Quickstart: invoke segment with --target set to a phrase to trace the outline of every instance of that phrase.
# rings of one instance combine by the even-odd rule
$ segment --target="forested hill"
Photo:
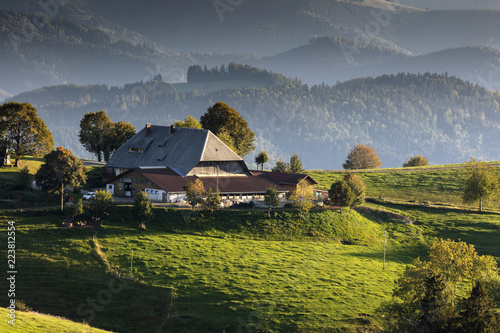
[[[83,150],[78,142],[77,135],[79,121],[86,112],[105,110],[114,121],[125,120],[140,128],[147,122],[166,125],[189,115],[199,118],[216,101],[224,101],[241,113],[257,134],[257,150],[268,149],[273,161],[281,156],[286,160],[292,153],[298,153],[302,159],[306,168],[320,168],[339,169],[350,148],[361,143],[374,146],[385,166],[399,166],[412,155],[422,154],[429,158],[431,164],[467,161],[471,156],[487,160],[497,159],[500,154],[500,95],[455,77],[433,74],[400,74],[352,80],[332,86],[323,85],[310,87],[297,81],[283,85],[228,90],[202,95],[196,92],[186,93],[178,92],[170,85],[160,80],[131,84],[121,88],[109,88],[105,86],[64,86],[50,87],[16,96],[11,99],[20,102],[29,101],[35,105],[53,133],[57,144],[62,144],[81,155]]]

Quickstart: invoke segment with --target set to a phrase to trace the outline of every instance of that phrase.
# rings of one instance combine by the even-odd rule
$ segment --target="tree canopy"
[[[300,212],[300,217],[303,218],[303,214],[308,211],[313,207],[314,193],[313,188],[304,178],[298,183],[296,191],[291,195],[289,199],[293,204]]]
[[[197,119],[190,115],[186,117],[184,121],[181,120],[174,123],[175,126],[177,127],[190,128],[199,129],[203,129],[203,127]]]
[[[90,112],[85,115],[80,122],[80,128],[79,137],[80,143],[84,146],[87,151],[96,155],[99,162],[102,160],[102,154],[105,149],[107,136],[113,127],[113,123],[103,110],[94,113]]]
[[[364,202],[365,194],[365,186],[363,181],[361,177],[355,174],[351,173],[345,173],[343,180],[332,183],[330,190],[328,191],[330,199],[332,203],[340,205],[342,207],[354,207],[359,205]]]
[[[45,165],[43,163],[35,175],[36,184],[44,190],[56,193],[60,193],[61,197],[61,211],[63,208],[64,186],[78,186],[81,184],[86,182],[87,177],[85,173],[86,170],[81,161],[73,155],[71,151],[62,147],[57,147],[57,149],[44,156],[45,160]]]
[[[151,220],[154,216],[152,204],[148,195],[143,191],[139,191],[135,196],[134,200],[133,215],[140,221],[139,228],[144,229],[147,222]]]
[[[383,315],[384,332],[497,332],[500,326],[500,322],[493,305],[488,295],[489,291],[482,289],[486,286],[498,287],[499,279],[497,263],[492,256],[479,256],[473,246],[462,242],[457,242],[450,240],[437,239],[431,245],[428,262],[417,259],[402,274],[396,281],[396,287],[393,293],[394,300],[382,307],[381,311]],[[457,298],[457,284],[461,284],[461,290],[472,290],[468,298],[462,299]],[[466,327],[484,327],[495,328],[490,331],[470,330]]]
[[[104,140],[104,148],[103,153],[105,161],[108,161],[114,151],[124,144],[126,141],[136,134],[136,128],[128,122],[124,121],[121,121],[117,123],[113,123],[111,127],[110,132],[106,133]]]
[[[218,102],[209,108],[205,114],[201,116],[200,122],[204,129],[208,129],[218,136],[222,132],[227,131],[229,135],[234,141],[234,146],[236,149],[236,153],[242,157],[246,156],[255,148],[253,143],[255,139],[255,133],[249,128],[248,123],[239,113],[228,105],[222,102]]]
[[[108,161],[112,153],[122,145],[136,133],[136,128],[126,121],[121,121],[117,123],[112,122],[103,110],[93,113],[86,113],[80,122],[80,127],[79,138],[80,142],[88,152],[95,154],[99,162],[104,157],[104,161]]]
[[[343,164],[343,168],[347,170],[366,169],[370,169],[379,168],[382,164],[376,153],[374,148],[361,144],[359,144],[350,150],[345,163]]]
[[[41,155],[49,153],[54,147],[54,140],[52,134],[48,129],[44,121],[38,117],[36,109],[29,103],[8,102],[0,106],[0,134],[3,142],[0,144],[9,148],[11,154],[15,159],[15,166],[17,167],[20,159],[27,155]]]
[[[193,211],[197,205],[203,203],[206,191],[205,190],[203,182],[199,179],[197,179],[193,182],[188,182],[184,189],[186,190],[186,195],[189,202],[192,207]]]
[[[471,157],[471,160],[467,162],[467,166],[466,171],[467,175],[463,190],[462,198],[464,203],[473,204],[471,203],[479,202],[479,211],[482,211],[483,207],[483,202],[495,197],[498,193],[498,179],[490,168],[484,162],[478,161]]]
[[[269,161],[269,157],[266,151],[264,150],[263,150],[255,157],[255,161],[257,165],[258,168],[258,165],[261,165],[261,170],[263,170],[263,165]]]
[[[276,165],[272,169],[273,172],[297,173],[300,173],[304,171],[303,166],[301,160],[297,154],[295,154],[291,156],[289,163],[284,162],[281,158],[276,161]]]
[[[278,207],[280,202],[279,196],[276,189],[274,188],[269,188],[266,190],[264,203],[269,209],[268,215],[270,216],[271,208],[274,207]]]
[[[296,154],[295,154],[291,156],[289,164],[289,172],[292,173],[299,173],[304,171],[302,163],[298,155]]]
[[[87,207],[88,213],[92,216],[99,219],[104,219],[108,217],[110,213],[114,208],[113,196],[110,192],[102,190],[103,191],[96,191],[94,196],[89,199],[89,203]]]

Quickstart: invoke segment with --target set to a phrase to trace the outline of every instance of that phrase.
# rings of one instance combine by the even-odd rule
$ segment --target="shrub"
[[[429,163],[428,159],[422,156],[423,155],[418,155],[409,159],[407,162],[403,163],[403,167],[410,167],[423,166],[427,166]]]

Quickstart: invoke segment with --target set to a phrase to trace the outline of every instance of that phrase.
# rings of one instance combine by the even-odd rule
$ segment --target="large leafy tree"
[[[343,168],[347,170],[364,169],[370,169],[379,168],[382,164],[376,153],[374,148],[366,146],[367,145],[360,144],[351,149],[347,157],[346,161],[343,165]]]
[[[112,153],[122,145],[136,133],[136,129],[129,122],[123,121],[116,123],[112,122],[103,110],[94,113],[90,112],[85,115],[80,122],[80,130],[79,135],[80,143],[84,146],[87,151],[96,155],[99,163],[103,157],[105,161],[108,161]]]
[[[86,170],[81,161],[73,155],[71,151],[62,147],[59,147],[50,153],[45,155],[45,163],[39,169],[35,175],[36,184],[44,190],[60,194],[61,196],[61,211],[63,211],[63,207],[64,190],[65,186],[78,186],[86,181],[87,177],[85,173]]]
[[[490,199],[498,194],[498,181],[491,169],[484,162],[478,161],[471,157],[471,160],[467,162],[467,176],[464,187],[462,198],[464,203],[471,204],[479,201],[479,211],[482,211],[483,207],[483,202]]]
[[[329,197],[333,204],[337,204],[343,207],[354,207],[359,205],[364,202],[365,194],[365,186],[363,181],[361,177],[352,173],[346,173],[343,179],[332,184],[329,193]]]
[[[136,134],[136,128],[128,122],[124,121],[121,121],[117,123],[113,123],[108,133],[106,133],[104,140],[104,148],[103,153],[105,161],[108,161],[114,151],[117,149],[133,136]]]
[[[209,108],[205,114],[201,116],[200,122],[204,129],[208,129],[218,136],[222,132],[227,131],[229,135],[234,141],[234,145],[236,149],[236,153],[243,157],[250,153],[255,148],[253,143],[255,139],[255,133],[249,128],[248,123],[239,113],[228,105],[222,102],[218,102]]]
[[[18,167],[20,159],[27,155],[41,155],[49,153],[54,147],[54,141],[51,133],[42,119],[38,117],[36,109],[29,103],[8,102],[0,106],[0,133],[2,141],[1,145],[6,146],[11,151],[11,155],[15,158],[15,166]]]
[[[102,160],[102,153],[106,150],[107,138],[113,127],[113,123],[103,110],[94,113],[90,112],[85,115],[80,122],[80,128],[79,137],[80,143],[84,146],[87,151],[96,155],[99,162]]]
[[[269,161],[269,157],[266,151],[264,150],[263,150],[256,156],[255,161],[258,168],[258,165],[261,165],[261,170],[263,170],[263,165]]]
[[[151,202],[145,191],[141,191],[136,195],[134,200],[133,215],[140,221],[139,228],[144,229],[147,222],[151,220],[154,216],[152,203]]]

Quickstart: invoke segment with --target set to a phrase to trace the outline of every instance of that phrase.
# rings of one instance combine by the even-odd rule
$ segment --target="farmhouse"
[[[276,188],[281,198],[285,197],[289,190],[283,186],[269,179],[255,175],[248,169],[245,162],[210,131],[201,129],[179,128],[172,126],[158,126],[147,124],[145,127],[118,149],[114,153],[106,165],[106,171],[114,176],[106,184],[106,190],[116,196],[125,197],[133,197],[140,191],[145,191],[153,201],[166,202],[173,202],[184,199],[186,194],[184,188],[188,182],[193,182],[197,179],[201,180],[206,188],[218,189],[223,199],[234,201],[259,201],[264,199],[264,194],[268,188]]]

